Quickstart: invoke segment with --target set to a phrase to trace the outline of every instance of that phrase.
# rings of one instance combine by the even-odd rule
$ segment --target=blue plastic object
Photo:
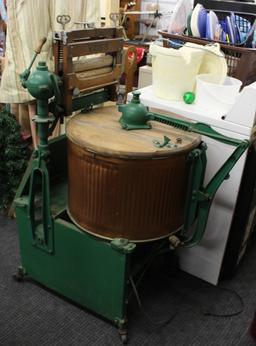
[[[210,23],[210,17],[209,13],[207,13],[206,22],[206,38],[210,40],[212,40],[211,36]]]
[[[200,35],[201,38],[205,38],[206,36],[206,32],[207,16],[207,10],[203,8],[202,8],[199,13],[198,18],[198,28]]]
[[[228,16],[226,17],[227,27],[227,32],[229,39],[230,43],[234,44],[236,43],[235,41],[235,37],[233,29],[233,25],[232,25],[230,16]]]

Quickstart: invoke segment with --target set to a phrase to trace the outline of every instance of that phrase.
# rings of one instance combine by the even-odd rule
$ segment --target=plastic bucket
[[[240,80],[227,76],[223,84],[219,84],[220,79],[218,75],[208,74],[201,74],[196,77],[197,82],[196,85],[196,103],[200,108],[207,109],[216,110],[216,115],[219,115],[220,111],[224,115],[230,110],[234,103],[239,93],[242,83]]]
[[[195,90],[196,77],[199,71],[204,54],[204,50],[186,47],[177,50],[175,49],[162,47],[155,44],[150,45],[150,53],[152,56],[152,68],[153,90],[156,97],[173,101],[182,101],[184,93]]]

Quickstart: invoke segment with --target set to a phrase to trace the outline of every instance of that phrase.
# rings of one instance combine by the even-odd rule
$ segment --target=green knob
[[[183,99],[186,104],[192,104],[195,100],[195,93],[191,92],[187,92],[183,95]]]
[[[137,90],[132,92],[133,96],[133,97],[131,101],[132,103],[136,103],[139,104],[140,102],[140,97],[141,93]]]

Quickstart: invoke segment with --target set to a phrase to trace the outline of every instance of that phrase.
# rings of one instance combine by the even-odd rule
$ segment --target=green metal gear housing
[[[133,97],[130,103],[121,105],[119,105],[118,109],[122,114],[121,118],[119,120],[123,129],[127,130],[144,129],[151,129],[151,125],[147,122],[150,120],[147,107],[144,106],[140,101],[140,92],[136,91],[133,92]]]

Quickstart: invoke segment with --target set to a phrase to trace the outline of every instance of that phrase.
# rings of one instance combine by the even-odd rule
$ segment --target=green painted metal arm
[[[236,146],[240,144],[241,142],[240,140],[234,139],[223,135],[212,129],[209,125],[202,123],[191,123],[191,122],[162,115],[154,113],[149,113],[150,120],[152,121],[156,121],[161,122],[167,125],[171,126],[184,130],[184,131],[193,132],[209,137],[218,141],[226,144]]]

